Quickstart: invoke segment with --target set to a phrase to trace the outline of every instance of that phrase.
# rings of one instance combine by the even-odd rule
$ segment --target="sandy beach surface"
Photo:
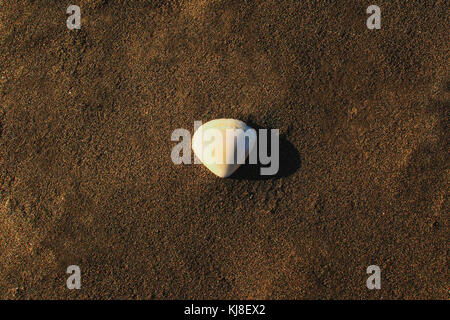
[[[68,1],[0,1],[0,299],[448,299],[449,123],[450,74],[449,69],[449,6],[447,1],[376,1],[382,12],[382,29],[370,31],[366,26],[368,1],[227,0],[141,1],[78,0],[83,21],[80,31],[66,28]],[[276,176],[262,178],[246,165],[228,179],[217,178],[201,165],[173,165],[171,133],[179,127],[193,132],[194,120],[207,121],[221,117],[240,119],[258,128],[278,128],[281,134],[280,171]],[[66,268],[77,264],[81,270],[82,290],[68,290]],[[368,290],[366,268],[377,264],[381,270],[381,290]]]

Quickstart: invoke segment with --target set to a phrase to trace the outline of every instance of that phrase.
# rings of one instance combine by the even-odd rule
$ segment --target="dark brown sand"
[[[366,1],[222,0],[136,1],[76,0],[82,11],[82,30],[73,32],[66,28],[68,2],[0,0],[0,298],[17,299],[57,298],[82,299],[91,298],[162,299],[189,298],[328,299],[449,299],[448,263],[449,111],[450,80],[449,65],[449,7],[447,1],[376,1],[382,10],[382,30],[367,30]],[[258,179],[243,168],[231,179],[218,179],[200,165],[175,166],[171,160],[171,132],[178,127],[193,130],[193,120],[206,121],[222,117],[238,118],[260,127],[279,128],[283,137],[281,174],[268,179]],[[66,289],[66,267],[73,264],[81,266],[82,290]],[[379,265],[382,272],[382,290],[366,289],[367,265]]]

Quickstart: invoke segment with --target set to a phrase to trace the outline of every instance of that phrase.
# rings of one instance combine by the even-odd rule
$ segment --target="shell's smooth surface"
[[[224,178],[229,176],[237,170],[246,158],[256,144],[256,131],[240,120],[232,119],[217,119],[208,122],[199,127],[194,134],[192,142],[192,148],[195,154],[209,170],[218,176]],[[241,157],[244,152],[244,158]],[[241,156],[238,160],[239,154]]]

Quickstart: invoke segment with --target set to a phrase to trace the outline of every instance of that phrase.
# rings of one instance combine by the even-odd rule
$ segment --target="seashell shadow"
[[[271,164],[265,165],[261,164],[258,156],[258,164],[249,164],[247,159],[246,163],[237,169],[228,179],[237,180],[274,180],[290,176],[291,175],[301,168],[301,158],[300,154],[293,144],[289,142],[283,134],[280,134],[279,139],[279,169],[277,173],[273,175],[261,175],[261,168],[267,167]],[[267,148],[269,155],[271,155],[270,128],[264,128],[250,122],[247,122],[248,125],[257,131],[258,146],[260,142],[259,135],[259,129],[269,129],[268,131],[269,135],[267,141]]]

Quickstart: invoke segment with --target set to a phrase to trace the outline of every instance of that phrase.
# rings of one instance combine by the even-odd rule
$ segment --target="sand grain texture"
[[[444,1],[377,1],[382,10],[382,30],[367,30],[364,3],[343,0],[333,6],[324,1],[203,0],[181,1],[80,1],[83,29],[72,32],[65,27],[67,3],[51,1],[4,1],[0,3],[0,297],[10,299],[50,298],[203,299],[225,298],[292,299],[361,298],[448,299],[448,204],[449,36],[448,3]],[[180,127],[193,131],[194,120],[206,121],[222,117],[239,119],[263,128],[279,128],[283,138],[281,175],[262,180],[239,169],[237,177],[225,180],[217,178],[201,166],[175,166],[170,160],[172,130]],[[370,291],[365,287],[367,265],[378,264],[382,271],[382,290]],[[65,269],[73,263],[82,269],[82,290],[67,290]]]

